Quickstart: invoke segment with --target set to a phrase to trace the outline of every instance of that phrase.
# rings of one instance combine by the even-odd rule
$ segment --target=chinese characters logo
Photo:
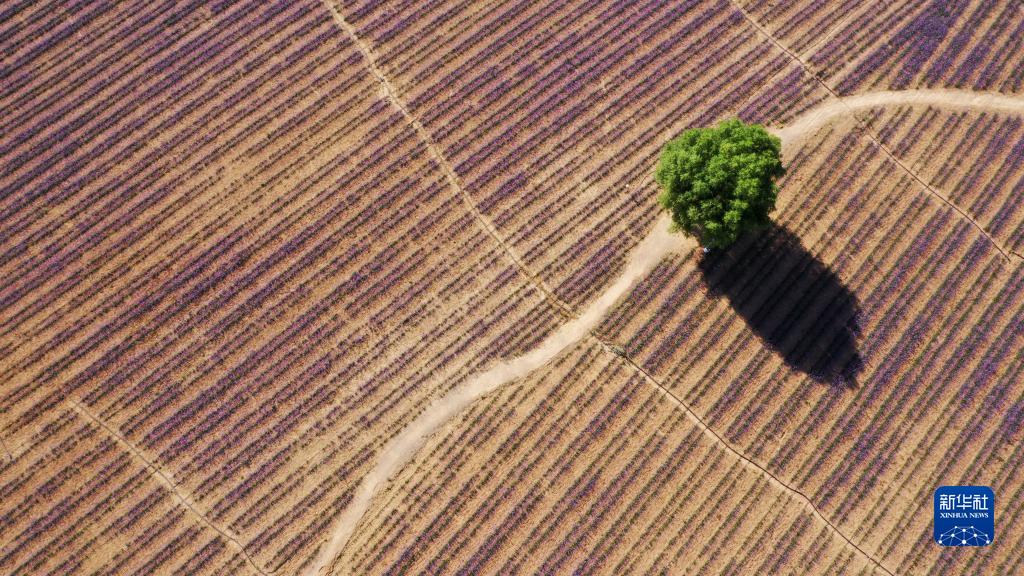
[[[943,546],[985,546],[991,543],[994,538],[994,494],[990,487],[976,486],[945,486],[937,489],[934,495],[934,537],[937,543]]]

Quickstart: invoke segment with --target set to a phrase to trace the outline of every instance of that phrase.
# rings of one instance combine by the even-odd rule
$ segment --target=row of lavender
[[[254,42],[222,57],[217,49],[210,52],[209,69],[200,68],[189,83],[158,83],[154,86],[173,93],[147,92],[127,98],[104,94],[104,106],[114,106],[114,110],[87,110],[84,118],[92,122],[73,134],[76,142],[90,142],[98,138],[102,155],[89,154],[95,149],[79,144],[69,163],[65,151],[39,157],[38,166],[52,175],[45,181],[29,178],[30,172],[12,184],[11,190],[24,190],[23,194],[9,196],[18,202],[10,207],[9,215],[22,217],[14,223],[4,261],[23,279],[4,290],[4,306],[13,306],[27,293],[62,273],[69,275],[82,272],[142,239],[125,234],[132,224],[166,203],[190,198],[172,195],[192,176],[227,159],[234,148],[267,126],[273,116],[253,117],[253,110],[275,107],[301,95],[284,94],[280,88],[265,91],[279,71],[265,53],[252,50],[262,44],[282,48],[294,44],[294,29],[284,26],[280,33],[268,32],[284,22],[256,20],[266,35],[254,37]],[[172,168],[170,152],[188,141],[195,146],[195,155]],[[309,82],[313,88],[332,80],[323,70],[308,69],[295,80]],[[44,201],[68,207],[63,216],[19,208]],[[288,63],[310,56],[309,48],[318,44],[306,42],[286,51]],[[140,107],[137,99],[157,99],[174,105],[174,114],[161,114],[162,107]],[[256,74],[238,87],[230,84],[230,79],[243,64]],[[110,249],[83,263],[84,249],[106,241]],[[197,135],[194,122],[212,129],[209,134]],[[53,235],[56,230],[73,226],[77,234]],[[147,141],[164,140],[161,147],[147,149]],[[193,97],[179,102],[172,95],[179,92]],[[192,193],[197,196],[207,192],[210,182]],[[82,121],[77,114],[63,120],[72,124]],[[64,126],[59,115],[46,125]],[[315,30],[298,29],[307,33],[323,32],[325,21]],[[196,218],[197,212],[176,215],[181,219]],[[71,286],[64,286],[50,298],[64,294]],[[312,14],[299,12],[290,16],[310,18]],[[46,299],[34,304],[36,308],[50,304]],[[202,82],[209,92],[195,92]],[[213,138],[227,132],[232,138]],[[12,232],[25,228],[20,238]],[[175,212],[157,212],[168,218]],[[36,254],[24,254],[31,246]],[[246,61],[234,62],[246,54]],[[24,312],[14,317],[21,321]],[[117,151],[108,157],[108,149]],[[210,204],[199,207],[211,210]]]
[[[962,413],[968,405],[981,410],[997,409],[993,403],[974,404],[973,399],[983,386],[994,386],[1002,397],[1009,390],[998,382],[1014,382],[1013,370],[1000,376],[995,369],[1008,360],[1004,342],[1013,342],[1017,329],[1005,322],[1019,312],[1009,302],[1019,291],[1019,278],[1006,276],[1003,261],[995,257],[993,244],[977,234],[968,242],[970,226],[963,222],[940,227],[950,230],[944,239],[932,235],[931,246],[943,246],[938,257],[935,252],[925,259],[927,244],[917,243],[899,261],[899,269],[914,273],[895,277],[903,284],[902,294],[911,295],[937,287],[931,294],[931,305],[902,332],[891,327],[913,306],[907,295],[879,316],[887,319],[866,337],[865,354],[873,354],[890,338],[900,338],[899,343],[886,353],[872,381],[877,390],[888,389],[888,397],[876,399],[869,393],[862,405],[877,403],[884,406],[905,407],[898,415],[892,411],[875,413],[852,447],[853,455],[824,482],[819,495],[826,505],[844,483],[872,487],[892,464],[894,448],[909,440],[913,427],[892,428],[915,414]],[[953,387],[944,389],[956,393],[945,407],[937,405],[936,380]],[[805,462],[798,474],[805,480],[824,463],[821,458]],[[874,290],[867,306],[876,307],[875,295],[891,293],[895,286],[891,281]],[[940,439],[947,421],[935,421],[925,438]],[[840,427],[845,430],[858,430],[852,425],[862,410],[851,410]],[[849,496],[838,504],[838,515],[845,516],[856,503]],[[977,451],[979,445],[965,442],[961,450],[975,450],[979,462],[988,457],[985,450]],[[916,462],[912,458],[895,476],[906,480]],[[925,334],[932,334],[925,350],[914,349]],[[940,313],[958,312],[956,319],[942,323]],[[939,216],[947,223],[954,217],[948,209]],[[850,476],[854,466],[863,466],[860,477]],[[828,454],[842,436],[837,436],[822,454]],[[992,294],[991,301],[972,297],[976,294]],[[922,453],[944,452],[936,444]],[[843,261],[856,254],[848,249],[843,249]],[[863,278],[868,269],[848,275],[853,278]],[[913,403],[906,403],[907,394],[919,394]],[[927,487],[920,487],[918,497],[926,499]],[[778,456],[774,465],[783,465],[788,457]],[[888,535],[892,546],[900,528]],[[1001,482],[1006,471],[992,471]],[[958,473],[947,467],[938,476]],[[904,213],[898,220],[912,221],[914,217]],[[897,122],[890,122],[882,132],[893,130]],[[878,504],[872,512],[880,514],[885,505]],[[869,257],[868,262],[878,262],[878,254]],[[956,382],[967,382],[957,393]],[[785,411],[779,412],[771,421],[784,417]],[[763,435],[752,445],[762,445]],[[804,397],[802,390],[792,396]],[[908,130],[916,133],[917,125]],[[934,218],[930,225],[939,226]],[[871,516],[866,523],[874,525]]]
[[[73,334],[86,333],[89,337],[69,354],[42,370],[45,384],[84,353],[91,351],[103,337],[127,324],[123,317],[90,334],[85,328],[101,321],[111,308],[123,304],[131,291],[138,290],[139,286],[156,280],[162,272],[166,275],[168,262],[162,267],[152,267],[124,289],[116,292],[97,305],[97,299],[104,294],[101,289],[115,280],[118,272],[123,274],[124,268],[107,274],[93,285],[95,291],[81,290],[82,286],[74,286],[80,290],[73,303],[80,306],[88,303],[96,307],[92,313],[76,319],[74,324],[57,333],[52,340],[39,348],[37,353],[23,358],[22,362],[10,365],[7,377],[22,371],[40,361],[42,352],[67,344],[65,339]],[[217,270],[213,276],[201,276],[221,257],[230,259],[236,267],[244,262],[244,252],[240,250],[240,241],[245,231],[244,226],[237,226],[234,231],[228,232],[224,241],[204,253],[200,253],[178,276],[167,281],[153,293],[136,300],[131,307],[141,314],[178,290],[185,296],[185,304],[197,297],[230,272],[230,268]],[[55,282],[81,252],[98,243],[95,237],[87,236],[76,245],[53,245],[52,251],[61,253],[54,265],[39,271],[40,281]],[[132,246],[116,245],[71,273],[71,278],[80,283],[85,274],[96,267],[96,260],[114,258],[127,251],[129,265],[143,261],[149,254]],[[42,336],[56,321],[56,310],[38,324],[35,332],[27,332],[31,328],[18,322],[31,317],[22,310],[11,316],[12,322],[6,326],[10,330],[17,328],[34,336]],[[68,281],[61,281],[56,288],[43,295],[32,293],[36,298],[29,309],[56,308],[57,298],[65,295],[72,287]],[[144,226],[136,229],[130,227],[131,220],[117,220],[110,224],[110,231],[117,233],[128,231],[131,238],[133,234],[143,235],[148,231]],[[199,232],[200,238],[221,232],[215,224],[224,225],[228,222],[222,219]],[[158,319],[168,318],[181,310],[181,303],[164,309]],[[86,371],[77,379],[72,381],[71,387],[76,388],[94,375],[95,371]],[[179,251],[170,253],[175,257],[185,258],[189,243],[179,244]],[[160,215],[169,220],[189,215],[164,211]],[[130,350],[130,348],[121,348],[107,354],[108,360]],[[179,333],[185,333],[194,326],[190,322],[179,326]],[[22,391],[16,390],[6,399],[11,400],[20,397]],[[180,195],[172,206],[177,206],[181,201]],[[199,207],[208,210],[213,206],[208,204]],[[288,201],[290,197],[286,196],[281,200]],[[241,202],[251,201],[242,197]],[[203,319],[201,314],[195,323]],[[81,314],[81,307],[75,310]]]
[[[39,213],[37,211],[25,209],[21,211],[19,201],[25,205],[32,205],[45,199],[49,201],[54,199],[46,196],[50,191],[44,188],[41,188],[29,179],[22,180],[15,183],[18,187],[25,187],[25,190],[16,190],[22,193],[14,196],[12,188],[12,193],[8,198],[12,200],[12,203],[6,206],[13,209],[7,215],[16,216],[27,216],[18,222],[26,223],[26,227],[36,223],[27,218]],[[39,276],[52,281],[53,277],[59,272],[69,267],[67,264],[74,261],[73,259],[76,248],[68,249],[67,245],[54,244],[46,250],[41,252],[45,255],[56,254],[61,250],[65,250],[64,254],[60,254],[64,258],[58,258],[54,265],[42,268],[40,272]],[[61,335],[76,333],[74,327],[71,329],[67,329],[59,333],[57,339],[49,345],[40,346],[34,353],[27,356],[28,362],[22,364],[8,363],[7,365],[11,370],[18,371],[25,371],[32,367],[31,362],[39,360],[47,352],[47,348],[53,349],[61,340]],[[38,387],[43,391],[48,391],[48,397],[61,397],[65,392],[61,383],[51,378],[59,371],[51,368],[43,371],[46,378],[41,381],[33,382],[34,387]],[[102,197],[93,192],[84,198],[80,199],[78,206],[83,209],[68,214],[72,216],[84,212],[89,208],[93,208],[92,203],[97,204],[96,209],[102,213],[103,206],[101,202]],[[55,521],[61,521],[53,526],[66,525],[74,511],[73,507],[64,506],[55,508],[46,516],[51,516],[54,511],[60,511],[61,516],[53,516]],[[122,493],[120,488],[116,488],[112,484],[109,488],[113,491],[112,497],[116,500],[130,497],[134,488],[121,486],[126,489]],[[65,138],[77,129],[76,120],[72,119],[66,119],[68,123],[63,125],[66,129],[62,132],[58,131],[57,136],[61,138]],[[25,433],[32,430],[30,424],[32,420],[25,420],[19,419],[15,421],[14,430],[18,433]],[[30,304],[40,310],[53,307],[43,298]],[[21,501],[22,510],[30,515],[21,517],[29,520],[33,512],[39,512],[33,510],[32,506],[25,507],[26,502],[32,501],[30,496],[30,499]],[[96,167],[90,166],[93,170],[85,177],[96,176],[103,176],[103,167]],[[21,390],[14,390],[14,397],[9,393],[13,391],[9,389],[4,392],[8,395],[8,400],[17,399],[21,396]],[[128,223],[122,221],[118,221],[115,228],[109,228],[103,232],[119,231],[118,228],[126,225]],[[144,552],[147,547],[141,545],[136,548],[128,547],[134,551],[128,554],[129,557],[137,552]],[[99,143],[103,144],[104,142],[97,132],[82,135],[87,138],[99,138]],[[37,237],[29,237],[27,244],[35,247],[39,238],[45,237],[43,236]],[[50,407],[54,404],[46,400],[37,403],[36,406]],[[89,154],[84,154],[83,159],[79,163],[84,166],[90,162]],[[282,34],[286,36],[290,33],[294,33],[294,30],[289,30],[287,26],[282,26]],[[16,402],[5,402],[8,411],[16,408]],[[59,174],[59,179],[73,178],[71,172]],[[118,136],[124,137],[123,133],[116,133],[106,142],[114,142]],[[26,451],[21,454],[25,458],[30,458],[34,455],[29,451]],[[54,485],[51,481],[46,481],[41,484],[52,486],[55,490],[58,485]],[[26,412],[33,414],[42,415],[42,411],[37,411],[30,409]],[[104,492],[97,490],[89,493],[90,497]],[[36,166],[40,166],[49,161],[44,157]],[[77,281],[81,281],[84,277],[80,274],[72,278]],[[68,468],[65,468],[57,473],[57,477],[61,477]],[[111,193],[119,191],[114,187],[106,190]],[[61,126],[60,122],[54,117],[54,125]],[[25,476],[19,476],[18,482],[24,481]],[[15,225],[11,230],[15,232],[20,231]],[[87,518],[93,519],[98,517],[98,515],[91,515]],[[40,441],[38,437],[32,439],[33,443]],[[89,229],[78,228],[81,232],[85,232]],[[100,125],[101,130],[104,126],[109,126],[109,123]],[[24,485],[31,490],[31,486],[26,482]],[[37,110],[33,113],[41,114],[42,110]],[[69,154],[66,150],[64,156],[65,160]],[[88,111],[99,115],[97,110]],[[35,267],[35,263],[30,262],[27,264]],[[69,236],[73,239],[79,239],[74,235]],[[88,324],[83,324],[79,326],[84,328]],[[52,219],[58,221],[55,226],[60,224],[60,220]],[[93,298],[86,297],[85,302]],[[25,317],[15,318],[21,321]],[[44,426],[42,430],[46,430],[49,426]],[[133,127],[138,127],[141,125],[133,124]],[[311,13],[307,9],[306,16]],[[68,236],[63,236],[62,240],[68,238]],[[231,31],[230,27],[223,29]],[[91,239],[86,237],[86,243]],[[43,232],[46,233],[46,228],[43,228]],[[137,285],[128,288],[137,288]],[[156,110],[160,107],[152,107]],[[211,119],[217,117],[211,115]],[[17,142],[18,146],[23,142]],[[25,163],[31,166],[31,162]],[[42,505],[48,505],[43,501]],[[63,287],[69,286],[65,283]],[[30,275],[30,282],[33,278]],[[104,150],[101,145],[100,150]],[[115,160],[120,160],[120,158],[115,158]],[[24,372],[19,372],[19,374],[24,374]],[[189,68],[186,65],[184,69]],[[61,168],[66,167],[63,164]],[[82,269],[88,269],[86,266]],[[33,296],[39,296],[37,293]],[[95,240],[94,236],[91,240]],[[97,483],[97,487],[101,486]],[[89,549],[86,545],[85,549]],[[122,556],[121,560],[125,560]]]
[[[202,498],[237,472],[240,465],[252,465],[261,461],[264,453],[273,448],[277,450],[269,461],[252,474],[246,474],[240,484],[214,505],[214,517],[218,519],[243,502],[260,502],[259,494],[250,494],[254,487],[263,485],[276,472],[288,455],[295,452],[295,441],[281,448],[279,443],[307,416],[327,407],[337,394],[336,386],[322,385],[312,391],[304,391],[305,397],[297,396],[302,385],[321,378],[331,359],[297,354],[257,374],[255,382],[267,397],[256,399],[250,394],[232,395],[230,386],[239,391],[241,385],[251,386],[254,382],[236,369],[232,381],[226,381],[214,388],[207,388],[189,405],[177,408],[175,414],[158,426],[149,425],[149,433],[139,443],[156,448],[155,441],[166,446],[160,454],[162,460],[168,462],[195,454],[191,461],[185,461],[182,471],[213,471],[216,479],[199,477],[196,494]],[[151,399],[143,411],[136,411],[123,426],[127,433],[147,427],[141,417],[150,419],[175,400],[176,390],[186,390],[190,387],[170,380],[161,392],[155,374],[150,373],[148,377],[139,378],[130,397],[145,399],[160,390],[155,402]],[[475,336],[483,336],[489,323],[479,324],[480,329],[466,332],[458,329],[461,317],[451,317],[447,324],[434,329],[438,337],[456,335],[465,343],[476,341]],[[271,529],[260,534],[251,544],[258,549],[269,544],[268,538],[278,537],[292,518],[277,518]],[[295,348],[314,350],[317,340],[334,338],[341,324],[314,331],[316,339]],[[329,475],[334,484],[352,478],[358,470],[348,463]],[[262,434],[256,434],[253,441],[233,444],[224,440],[246,430],[256,432],[261,428],[270,430]],[[319,519],[322,526],[305,534],[306,540],[298,543],[307,545],[319,535],[329,520]],[[297,485],[289,478],[284,481],[290,486],[282,490],[275,486],[276,499],[287,496]],[[317,499],[302,500],[297,516],[317,507]],[[498,312],[498,317],[512,311],[523,300],[515,299],[503,304],[504,310]],[[403,357],[405,369],[417,369],[422,363],[409,363],[417,359],[415,353]],[[238,510],[245,513],[244,527],[252,526],[261,515],[253,516],[251,510]],[[502,345],[494,350],[495,355],[515,355],[515,350]],[[133,411],[133,401],[118,401],[118,411]],[[365,411],[368,405],[349,401],[344,404],[350,409]],[[289,411],[277,413],[278,402],[288,402],[296,407]],[[507,344],[517,347],[530,345],[530,341],[522,342],[506,337]],[[346,414],[334,409],[325,421],[335,421]],[[542,331],[536,335],[527,332],[515,334],[522,340],[541,337]],[[378,416],[387,412],[386,406],[371,403]],[[276,377],[281,377],[280,389],[269,388],[269,382]],[[238,368],[256,368],[259,362],[242,362]],[[299,369],[296,377],[283,377],[284,370]],[[288,559],[294,550],[285,548],[278,553]],[[399,322],[403,318],[396,314],[388,314],[389,321]],[[409,393],[406,389],[403,394],[388,393],[399,400]],[[240,412],[246,404],[255,410],[247,414]],[[175,358],[181,363],[189,357],[179,353]],[[323,483],[316,489],[326,491],[332,486]],[[185,433],[172,431],[172,426],[184,427]],[[217,440],[204,448],[201,442],[208,442],[211,437]],[[346,379],[346,372],[335,374],[338,379]],[[550,323],[553,314],[539,320]],[[136,380],[133,374],[128,374],[126,382]],[[227,352],[217,352],[213,357],[224,357]],[[226,459],[226,463],[219,467],[213,464]],[[158,373],[168,374],[163,364]],[[335,353],[333,360],[337,362],[343,358]],[[373,424],[361,416],[363,425]],[[237,347],[238,341],[229,340],[230,345]],[[468,308],[475,309],[477,305],[470,301]],[[316,317],[315,306],[313,312],[305,317]],[[272,512],[264,507],[262,514]],[[89,379],[81,378],[82,383],[88,383]],[[457,349],[448,355],[459,354]],[[409,352],[422,353],[422,349]],[[274,407],[268,413],[267,406]],[[199,414],[208,414],[200,419]]]

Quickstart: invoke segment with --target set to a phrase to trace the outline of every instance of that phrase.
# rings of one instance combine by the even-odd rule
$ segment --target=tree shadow
[[[826,265],[804,249],[799,239],[785,228],[772,223],[765,229],[747,235],[726,250],[714,250],[703,255],[698,265],[713,296],[726,296],[735,310],[767,345],[781,355],[789,366],[807,374],[817,381],[838,386],[855,387],[863,364],[857,348],[860,312],[859,304],[855,296]]]

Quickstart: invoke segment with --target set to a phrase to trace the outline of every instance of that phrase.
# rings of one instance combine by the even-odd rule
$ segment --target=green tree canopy
[[[729,246],[745,231],[768,225],[770,212],[774,211],[777,193],[775,179],[782,176],[785,171],[780,160],[781,141],[759,125],[748,125],[736,118],[719,123],[716,127],[691,129],[667,143],[662,152],[655,177],[663,189],[658,201],[671,215],[675,227],[695,236],[703,246],[723,248]]]

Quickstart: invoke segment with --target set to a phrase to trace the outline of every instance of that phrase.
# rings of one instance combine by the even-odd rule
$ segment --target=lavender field
[[[1016,574],[1024,570],[1021,494],[1024,477],[1024,5],[1010,0],[762,3],[737,0],[496,2],[379,0],[38,2],[0,4],[0,459],[0,574]],[[654,166],[663,143],[683,130],[737,116],[780,134],[786,168],[771,229],[708,258],[691,244],[659,245]],[[941,485],[991,485],[996,495],[996,540],[988,547],[945,549],[932,540],[932,492]]]

